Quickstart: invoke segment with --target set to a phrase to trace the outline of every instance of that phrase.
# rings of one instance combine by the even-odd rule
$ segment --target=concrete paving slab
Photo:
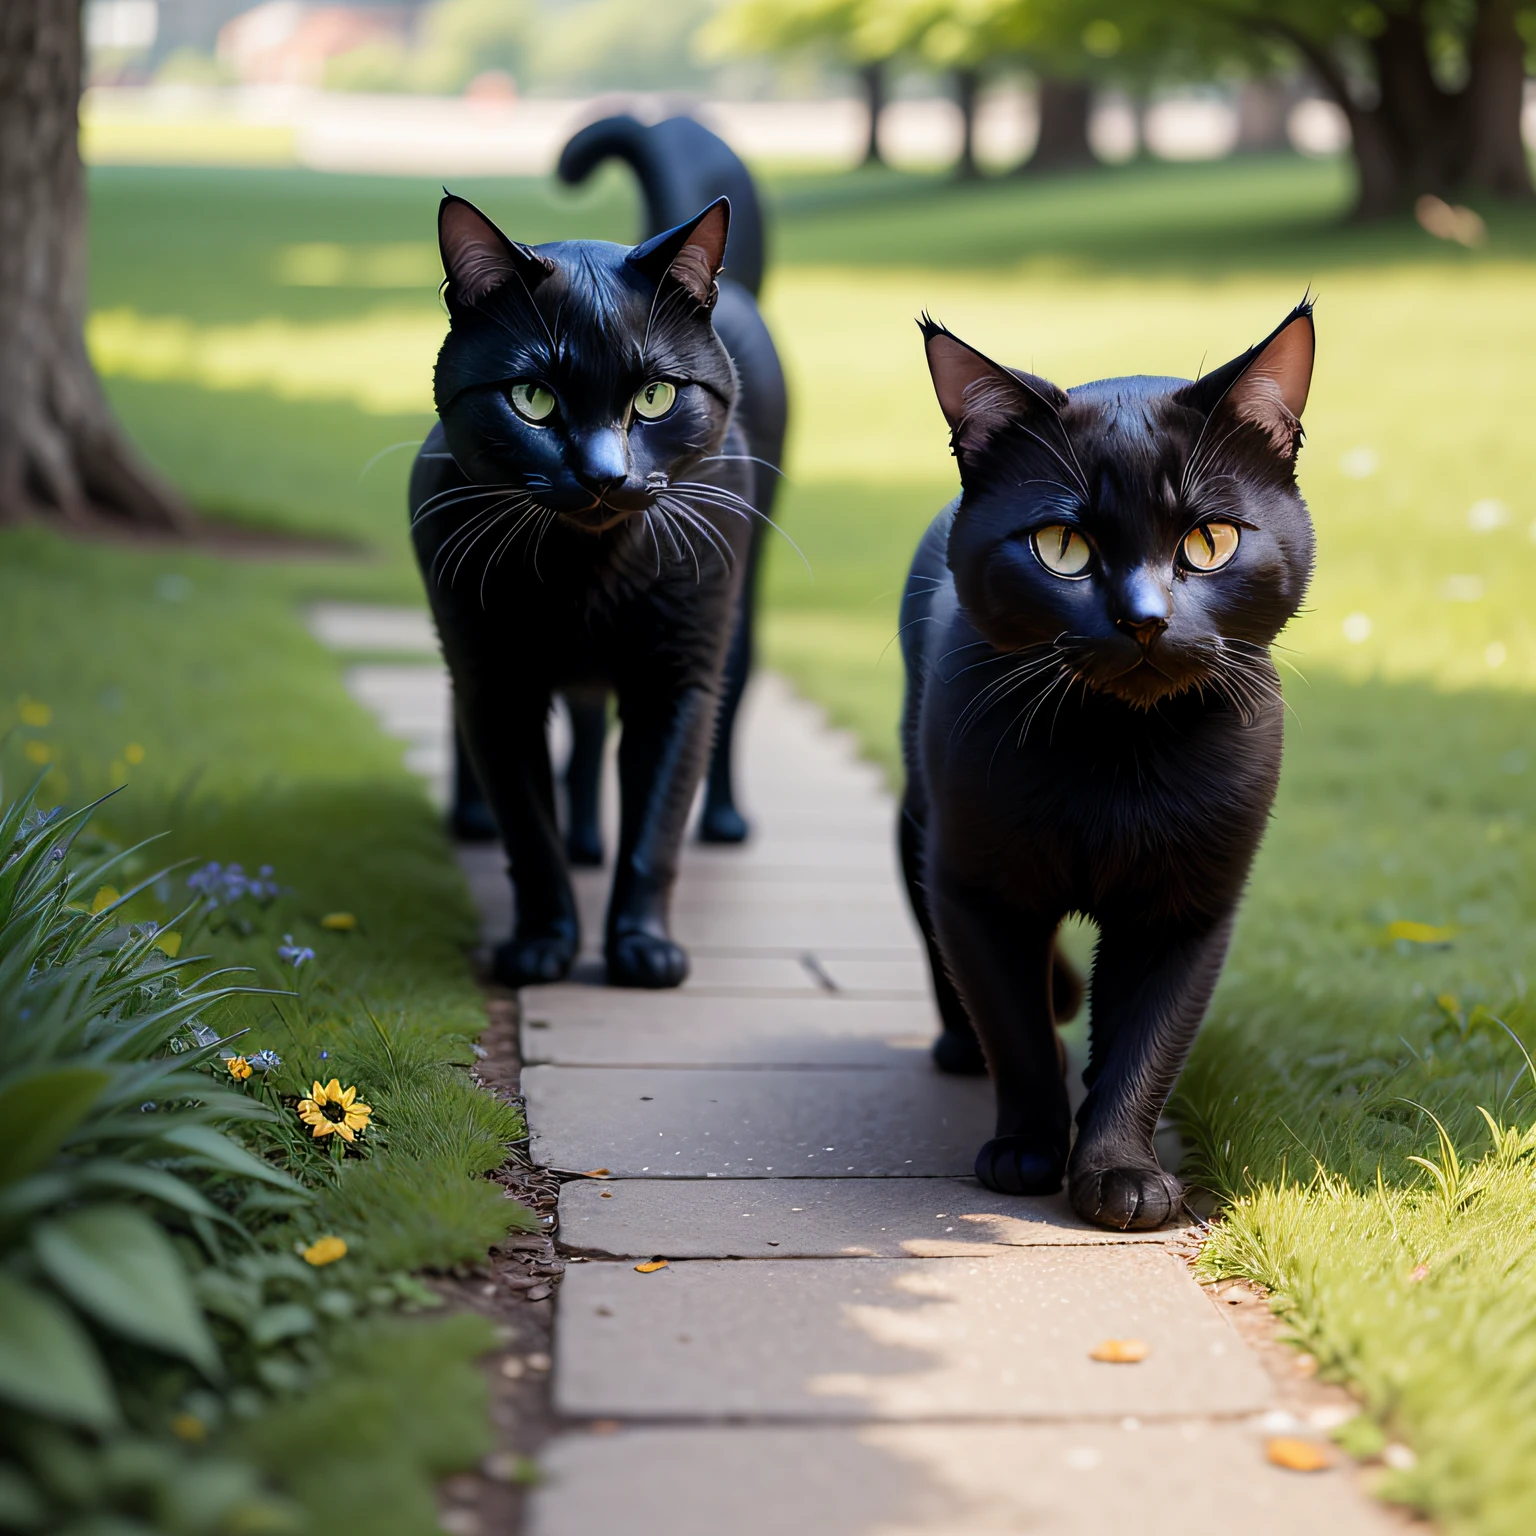
[[[581,1253],[617,1257],[718,1258],[949,1257],[995,1253],[1014,1247],[1166,1243],[1179,1229],[1120,1234],[1086,1224],[1073,1213],[1064,1194],[1031,1200],[997,1194],[968,1179],[843,1180],[614,1180],[569,1182],[560,1191],[559,1230],[561,1244]]]
[[[361,604],[323,602],[312,605],[306,612],[306,621],[311,633],[327,647],[339,651],[410,654],[437,656],[439,652],[438,640],[431,615],[425,608],[408,608]]]
[[[613,999],[600,989],[563,987],[524,994],[522,1046],[524,1064],[677,1066],[742,1065],[814,1066],[899,1065],[928,1050],[937,1031],[937,1018],[925,1000],[873,1001],[819,992],[798,998],[719,998],[688,992],[649,994],[625,1002],[622,1018],[614,1015]]]
[[[973,1258],[685,1261],[645,1275],[626,1262],[591,1262],[567,1269],[557,1320],[555,1396],[558,1411],[579,1416],[631,1418],[757,1418],[920,1420],[1230,1416],[1263,1410],[1272,1394],[1263,1370],[1172,1253],[1149,1245],[1033,1247]],[[1142,1339],[1151,1353],[1135,1365],[1104,1364],[1089,1355],[1105,1338]]]
[[[905,991],[931,999],[931,978],[927,961],[923,953],[914,948],[913,952],[877,958],[817,953],[822,965],[835,988],[845,993],[892,992]]]
[[[608,1536],[617,1531],[663,1531],[676,1536],[990,1536],[1104,1536],[1111,1532],[1172,1536],[1219,1529],[1257,1536],[1386,1536],[1403,1525],[1360,1493],[1347,1466],[1309,1476],[1282,1471],[1263,1460],[1261,1434],[1248,1424],[1173,1424],[1036,1426],[992,1425],[743,1426],[739,1427],[623,1428],[613,1434],[569,1433],[558,1438],[539,1457],[545,1481],[531,1497],[528,1536]]]
[[[991,1085],[984,1080],[944,1077],[919,1057],[908,1068],[688,1069],[535,1066],[523,1073],[534,1160],[557,1167],[582,1170],[603,1166],[620,1178],[964,1177],[972,1171],[976,1152],[993,1130]]]

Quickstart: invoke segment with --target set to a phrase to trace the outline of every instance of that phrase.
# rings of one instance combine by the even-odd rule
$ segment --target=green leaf
[[[78,1320],[52,1298],[0,1272],[0,1398],[20,1408],[92,1428],[106,1428],[117,1422],[117,1409],[108,1378],[93,1344]]]
[[[168,1238],[147,1214],[130,1207],[95,1206],[38,1226],[33,1235],[33,1247],[46,1273],[73,1302],[104,1325],[126,1337],[187,1359],[213,1379],[221,1375],[221,1362],[181,1262]]]
[[[9,1531],[21,1531],[32,1530],[45,1524],[49,1513],[46,1501],[17,1468],[0,1463],[0,1528]]]
[[[35,1170],[55,1154],[71,1131],[84,1119],[108,1082],[111,1075],[98,1067],[72,1066],[32,1074],[13,1081],[0,1091],[0,1182],[11,1182]]]
[[[296,1303],[286,1303],[265,1308],[248,1322],[248,1330],[251,1340],[259,1347],[267,1347],[281,1340],[309,1333],[314,1331],[316,1320],[311,1309]]]
[[[160,1139],[224,1170],[262,1181],[283,1189],[304,1193],[303,1187],[288,1175],[257,1158],[226,1136],[205,1125],[183,1125],[165,1130]]]

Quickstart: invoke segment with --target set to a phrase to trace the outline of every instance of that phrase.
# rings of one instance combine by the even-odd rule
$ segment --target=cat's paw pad
[[[733,804],[726,803],[717,805],[706,804],[700,820],[698,835],[701,842],[708,844],[735,845],[747,841],[751,831],[750,825]]]
[[[1162,1227],[1180,1210],[1184,1189],[1178,1179],[1157,1167],[1140,1165],[1079,1170],[1070,1179],[1070,1198],[1075,1211],[1086,1221],[1115,1230],[1144,1230]]]
[[[987,1072],[987,1065],[980,1045],[972,1033],[945,1029],[933,1043],[932,1058],[937,1068],[946,1074],[968,1076],[984,1076]]]
[[[1001,1193],[1032,1196],[1050,1194],[1060,1190],[1065,1163],[1065,1151],[1057,1152],[1022,1137],[1004,1136],[989,1140],[978,1153],[975,1164],[975,1175],[984,1186]]]
[[[685,950],[669,939],[644,932],[629,932],[610,937],[606,950],[607,976],[609,985],[653,989],[673,988],[682,984],[689,972],[689,959]]]
[[[577,941],[573,932],[557,931],[551,933],[514,935],[497,948],[493,957],[492,974],[497,982],[512,988],[548,984],[560,981],[567,975],[576,957]]]

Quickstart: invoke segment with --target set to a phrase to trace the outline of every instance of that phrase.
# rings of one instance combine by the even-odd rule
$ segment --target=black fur
[[[739,613],[727,657],[721,704],[698,829],[704,842],[737,843],[749,836],[749,826],[736,805],[733,757],[734,720],[752,667],[756,588],[761,546],[776,499],[787,417],[785,381],[773,342],[754,305],[765,267],[764,220],[750,172],[727,144],[695,120],[681,115],[650,126],[624,114],[595,121],[575,134],[562,151],[556,172],[563,182],[577,186],[610,157],[622,159],[633,168],[644,194],[647,237],[671,229],[720,196],[730,199],[731,221],[715,327],[736,365],[740,386],[737,414],[753,462],[744,466],[752,481],[751,500],[763,516],[755,520],[739,598]],[[600,866],[604,855],[599,820],[599,790],[607,714],[607,693],[599,688],[565,693],[575,738],[565,777],[567,854],[573,865]],[[457,835],[473,839],[494,835],[494,826],[472,777],[460,770],[452,820]]]
[[[1311,305],[1304,301],[1265,342],[1201,381],[1123,377],[1062,391],[1043,380],[994,364],[924,317],[928,357],[959,465],[963,493],[931,526],[918,548],[902,604],[901,629],[908,679],[902,738],[908,776],[900,843],[910,896],[928,942],[944,1029],[934,1055],[946,1070],[991,1069],[998,1103],[997,1135],[980,1150],[975,1172],[988,1187],[1017,1194],[1050,1193],[1067,1177],[1073,1205],[1084,1218],[1115,1228],[1158,1226],[1176,1210],[1181,1187],[1155,1163],[1151,1135],[1196,1034],[1221,969],[1239,899],[1279,782],[1283,704],[1268,647],[1299,606],[1313,567],[1314,533],[1293,473],[1313,355]],[[1090,916],[1101,928],[1091,987],[1091,1050],[1075,1145],[1054,1022],[1066,983],[1053,959],[1057,926],[1071,912]],[[1235,553],[1218,569],[1195,569],[1224,545],[1223,525],[1239,533]],[[1053,573],[1045,561],[1086,562],[1070,575]]]
[[[545,726],[554,690],[600,688],[616,691],[623,730],[620,754],[622,830],[604,940],[610,982],[674,987],[687,975],[687,955],[669,938],[668,914],[680,843],[708,751],[754,513],[735,369],[716,328],[735,302],[716,282],[730,219],[726,201],[634,249],[595,241],[519,247],[461,198],[445,197],[439,219],[451,329],[439,356],[434,391],[440,419],[413,467],[410,494],[414,543],[453,680],[457,724],[508,850],[516,900],[516,931],[495,953],[496,977],[512,986],[557,980],[568,971],[579,946],[577,913],[557,828]],[[656,379],[675,389],[674,404],[656,419],[643,419],[636,393]],[[551,410],[535,422],[526,389],[535,385],[554,397]]]

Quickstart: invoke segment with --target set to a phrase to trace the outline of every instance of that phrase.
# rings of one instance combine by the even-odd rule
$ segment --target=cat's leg
[[[1088,1096],[1078,1113],[1079,1132],[1068,1173],[1073,1208],[1085,1219],[1114,1229],[1156,1228],[1179,1210],[1183,1185],[1158,1166],[1152,1144],[1157,1122],[1189,1053],[1218,978],[1231,932],[1231,917],[1196,931],[1156,931],[1134,921],[1105,923],[1095,961],[1091,1018],[1092,1037]]]
[[[997,1104],[996,1134],[979,1151],[974,1171],[987,1187],[1014,1195],[1044,1195],[1060,1188],[1070,1145],[1070,1111],[1052,1012],[1053,952],[1057,920],[1017,911],[992,892],[953,883],[940,874],[928,883],[936,929],[945,961],[984,1052],[993,1081]]]
[[[608,916],[605,949],[610,984],[663,989],[680,985],[689,972],[686,952],[669,937],[670,901],[688,817],[707,754],[717,701],[712,691],[695,685],[673,692],[637,685],[619,690],[622,727],[619,755],[621,798],[621,837]]]
[[[570,864],[582,867],[600,867],[604,859],[600,819],[601,780],[607,731],[607,690],[583,687],[564,690],[572,729],[572,751],[564,774],[567,814],[565,845]]]
[[[558,832],[546,727],[550,700],[549,693],[461,698],[461,729],[501,830],[515,896],[516,920],[513,935],[494,952],[493,973],[498,982],[514,987],[558,981],[567,974],[579,949],[579,921]]]
[[[721,696],[698,833],[704,843],[739,844],[750,836],[751,827],[736,805],[733,751],[736,719],[754,662],[756,594],[761,562],[761,548],[768,524],[761,518],[753,522],[743,577],[737,601],[736,621],[723,672]],[[773,481],[768,482],[765,516],[773,504]],[[766,472],[759,468],[759,475],[766,479]]]
[[[480,843],[494,841],[498,836],[497,826],[489,804],[476,776],[460,731],[455,724],[453,739],[453,789],[449,825],[452,836],[460,842]]]
[[[922,846],[925,834],[919,816],[908,801],[904,802],[899,816],[899,849],[903,874],[912,910],[924,937],[935,998],[943,1028],[932,1049],[933,1062],[942,1071],[956,1075],[982,1076],[987,1072],[986,1060],[963,1004],[945,966],[936,935],[922,871]]]

